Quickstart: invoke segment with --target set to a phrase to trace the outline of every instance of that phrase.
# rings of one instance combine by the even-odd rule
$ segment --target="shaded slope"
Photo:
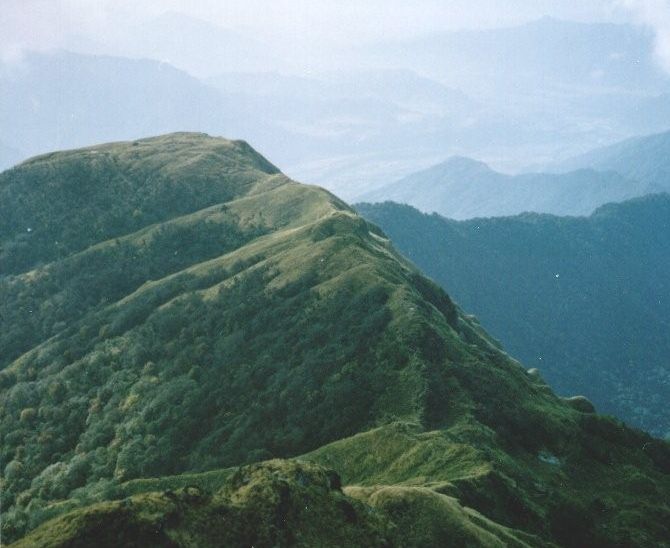
[[[450,292],[466,308],[476,313],[486,328],[503,342],[504,346],[527,365],[539,368],[560,394],[585,393],[600,411],[615,414],[624,420],[662,436],[670,433],[670,418],[667,407],[670,371],[668,367],[670,320],[667,304],[670,300],[670,200],[667,195],[655,195],[601,208],[589,218],[563,218],[535,215],[455,222],[396,204],[359,205],[361,213],[384,228],[401,251]]]
[[[614,172],[599,172],[588,168],[563,174],[531,173],[512,176],[496,172],[483,163],[468,158],[454,157],[445,162],[414,174],[362,196],[362,201],[373,202],[393,201],[411,205],[425,212],[436,212],[449,218],[460,219],[518,214],[525,211],[570,215],[586,215],[602,204],[613,201],[620,201],[651,192],[647,184],[628,179]]]
[[[286,533],[327,545],[340,532],[358,546],[385,535],[385,524],[403,531],[391,545],[420,545],[433,539],[468,538],[475,545],[558,543],[596,546],[617,541],[635,545],[662,544],[667,537],[668,449],[663,443],[591,414],[585,406],[562,400],[496,346],[473,319],[462,314],[449,297],[399,256],[381,232],[328,192],[288,181],[244,144],[199,135],[179,134],[133,144],[121,142],[106,149],[114,165],[124,167],[127,150],[140,149],[149,163],[155,160],[151,190],[158,198],[181,181],[202,194],[218,191],[223,202],[197,204],[191,212],[175,207],[169,217],[139,229],[130,220],[126,229],[93,243],[67,228],[81,226],[78,210],[62,218],[63,237],[70,251],[63,257],[41,259],[42,247],[21,255],[32,270],[3,277],[1,284],[18,309],[32,309],[36,325],[51,325],[2,370],[0,399],[3,539],[15,540],[47,518],[74,509],[25,540],[53,537],[56,546],[85,541],[93,526],[116,519],[114,531],[138,542],[158,522],[164,537],[178,546],[207,545],[211,540],[192,536],[214,513],[241,512],[240,524],[257,523],[259,535],[278,510],[297,510],[296,520],[277,524],[265,538],[270,545]],[[344,492],[367,505],[362,507],[325,489],[310,490],[292,464],[278,463],[260,466],[260,493],[244,511],[245,473],[213,470],[274,457],[299,456],[337,469],[352,487]],[[38,180],[44,167],[56,189],[68,184],[71,171],[60,169],[60,153],[10,171],[12,185]],[[172,495],[141,493],[186,487],[194,481],[214,497],[195,513],[186,500],[175,516]],[[331,516],[334,526],[370,507],[379,508],[380,522],[362,516],[353,527],[335,531],[312,527],[310,516]],[[64,153],[90,175],[79,183],[102,189],[110,171],[86,171],[94,161],[84,152]],[[88,206],[100,215],[111,208],[132,220],[134,203],[110,186],[109,204]],[[80,505],[122,497],[136,493],[140,499],[77,510]],[[103,288],[108,280],[134,280],[114,293]],[[9,198],[30,211],[31,192]],[[408,516],[426,517],[426,527],[408,528]],[[52,310],[70,309],[68,317],[52,324]],[[302,513],[304,497],[314,501],[316,514]],[[325,471],[306,470],[317,486]],[[195,167],[173,178],[174,167],[190,165]],[[250,538],[241,531],[231,533],[238,543]],[[342,510],[341,500],[353,505],[354,511]],[[615,491],[606,486],[618,477]],[[225,518],[211,527],[226,527]],[[176,474],[172,478],[141,479]]]

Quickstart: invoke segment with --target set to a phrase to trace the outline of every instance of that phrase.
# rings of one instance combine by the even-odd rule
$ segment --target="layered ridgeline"
[[[391,201],[408,204],[428,213],[436,212],[447,217],[461,220],[469,218],[512,215],[528,211],[565,215],[588,215],[604,203],[624,200],[652,192],[657,186],[644,180],[630,179],[618,173],[584,168],[566,173],[529,173],[517,175],[509,175],[496,172],[484,163],[464,157],[453,157],[444,162],[413,174],[363,195],[360,202],[378,202]]]
[[[585,393],[599,409],[661,436],[670,436],[670,319],[670,195],[657,194],[599,208],[592,216],[583,218],[528,214],[515,217],[456,222],[393,203],[358,206],[362,214],[383,228],[400,250],[450,293],[464,308],[477,314],[484,327],[527,366],[537,367],[559,393]]]
[[[435,285],[395,252],[382,232],[325,190],[291,182],[246,144],[194,134],[175,135],[40,156],[0,175],[2,364],[0,402],[3,540],[22,546],[159,546],[274,545],[419,546],[668,545],[670,516],[670,450],[665,443],[594,414],[585,398],[565,400],[555,396],[535,372],[529,373],[507,355]]]
[[[666,131],[661,133],[628,139],[612,145],[596,149],[579,156],[565,160],[550,167],[557,171],[564,171],[589,168],[614,171],[629,179],[634,180],[641,184],[646,184],[666,192],[670,191],[670,132]],[[658,117],[658,108],[655,113]]]

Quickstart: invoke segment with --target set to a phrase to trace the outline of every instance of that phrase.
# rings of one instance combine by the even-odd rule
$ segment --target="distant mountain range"
[[[66,147],[82,146],[94,142],[118,140],[134,135],[150,135],[162,131],[174,131],[180,129],[230,128],[233,133],[240,131],[230,122],[237,114],[225,106],[219,93],[205,86],[196,79],[168,64],[150,60],[136,60],[103,56],[89,56],[60,52],[55,54],[27,54],[20,63],[5,66],[0,73],[0,139],[21,153],[22,157]]]
[[[381,231],[327,191],[293,182],[247,144],[189,132],[41,155],[0,174],[0,445],[2,538],[17,547],[128,546],[404,546],[513,546],[517,548],[563,546],[667,546],[670,520],[670,445],[594,413],[588,399],[557,397],[539,375],[514,361],[442,290],[399,255]],[[583,329],[599,341],[600,324]],[[480,290],[505,294],[497,282]]]
[[[515,122],[524,127],[538,129],[537,144],[548,138],[562,144],[549,152],[541,147],[529,148],[527,158],[545,155],[547,159],[591,147],[593,143],[612,142],[631,135],[668,129],[669,120],[649,115],[653,98],[668,92],[670,79],[655,59],[654,34],[645,27],[621,24],[581,23],[547,17],[521,25],[484,30],[449,31],[405,40],[390,39],[378,48],[370,61],[386,67],[411,66],[418,72],[458,89],[507,115],[511,129]]]
[[[65,45],[68,50],[82,54],[108,55],[137,59],[152,59],[169,64],[198,78],[206,78],[224,71],[258,71],[285,70],[290,67],[281,60],[261,37],[256,37],[177,11],[169,11],[132,24],[121,25],[108,35],[90,36],[75,34],[69,37]]]
[[[415,155],[426,157],[429,142],[444,142],[444,137],[432,139],[446,124],[457,133],[472,122],[468,119],[477,106],[457,92],[406,71],[397,71],[331,75],[327,81],[288,77],[277,74],[232,73],[202,82],[167,63],[149,60],[58,52],[49,54],[29,53],[18,63],[0,67],[0,140],[17,153],[0,155],[0,166],[8,167],[18,159],[61,148],[185,129],[234,135],[254,141],[283,165],[310,180],[334,179],[333,187],[352,192],[351,173],[364,172],[374,177],[386,178],[399,169],[406,172]],[[414,141],[414,147],[407,151],[405,139]]]
[[[561,171],[586,168],[615,171],[628,178],[670,192],[670,131],[656,134],[633,138],[605,147],[599,148],[579,156],[555,164],[551,167],[556,171]]]
[[[392,201],[411,205],[427,213],[436,212],[444,216],[458,220],[479,217],[507,216],[525,212],[536,212],[560,215],[588,215],[604,203],[624,201],[631,198],[659,192],[670,192],[670,131],[646,136],[632,138],[565,160],[545,166],[546,171],[508,175],[495,171],[482,162],[462,157],[452,157],[446,161],[359,195],[361,201],[372,202]]]
[[[550,213],[560,215],[587,215],[604,203],[624,200],[653,192],[658,186],[627,178],[613,171],[597,171],[585,168],[563,174],[535,173],[508,175],[494,171],[485,164],[468,158],[453,157],[445,162],[403,178],[393,183],[361,196],[362,201],[375,202],[392,201],[411,205],[427,213],[436,212],[447,217],[460,220],[476,217],[488,217],[512,215],[527,211]]]
[[[537,82],[542,82],[542,89],[551,92],[547,100],[560,98],[559,87],[565,90],[635,90],[650,93],[664,91],[668,83],[668,78],[654,58],[654,35],[646,27],[623,24],[583,23],[544,17],[524,24],[503,28],[449,31],[407,40],[388,39],[376,52],[377,61],[400,65],[411,62],[417,71],[472,93],[501,97],[510,91],[515,94],[524,91],[532,94],[540,92]]]
[[[409,113],[419,114],[448,115],[466,117],[479,107],[473,100],[457,89],[449,88],[433,80],[420,76],[413,71],[400,69],[390,70],[360,70],[321,72],[310,78],[286,75],[279,73],[225,72],[204,81],[223,92],[283,98],[292,97],[308,98],[312,101],[329,99],[356,98],[363,100],[373,99],[395,105]]]
[[[529,214],[519,216],[454,222],[436,215],[424,215],[412,207],[390,203],[356,206],[365,217],[382,227],[402,253],[447,290],[463,307],[479,316],[483,326],[502,342],[506,350],[529,366],[537,367],[560,394],[583,393],[593,400],[599,411],[612,414],[656,434],[670,436],[670,364],[670,194],[659,194],[601,207],[589,217],[579,218]]]
[[[28,53],[21,61],[0,65],[0,140],[17,154],[0,154],[0,167],[35,154],[63,148],[179,130],[191,130],[231,135],[252,141],[295,178],[320,184],[350,200],[360,200],[365,193],[452,155],[478,157],[500,170],[513,172],[581,153],[597,144],[614,142],[631,136],[668,129],[667,109],[670,80],[655,64],[651,37],[641,28],[622,25],[591,25],[546,19],[513,28],[445,33],[341,53],[340,62],[307,71],[278,61],[262,39],[171,12],[131,30],[98,37],[73,36],[68,45],[78,53]],[[509,59],[514,59],[514,70],[506,69]],[[570,43],[570,55],[560,49]]]

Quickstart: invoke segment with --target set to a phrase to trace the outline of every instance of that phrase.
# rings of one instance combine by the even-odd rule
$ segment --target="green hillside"
[[[435,285],[397,254],[383,233],[325,190],[292,182],[245,144],[191,133],[40,156],[0,175],[2,229],[0,423],[3,540],[25,546],[139,546],[293,545],[416,546],[668,545],[670,448],[663,442],[592,413],[585,399],[563,400],[503,351]]]
[[[527,366],[538,368],[559,394],[585,393],[601,412],[615,415],[628,422],[660,436],[670,436],[670,317],[670,195],[660,194],[602,207],[589,217],[560,217],[533,215],[454,222],[435,215],[427,216],[410,207],[390,203],[358,206],[362,214],[382,227],[401,251],[450,293],[466,309],[476,314],[486,329],[501,341],[507,350]]]

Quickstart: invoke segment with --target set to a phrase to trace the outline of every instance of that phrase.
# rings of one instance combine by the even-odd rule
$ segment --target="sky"
[[[670,0],[623,0],[621,3],[624,8],[632,17],[635,22],[649,26],[654,30],[656,39],[656,54],[659,61],[666,71],[670,73]]]
[[[142,24],[154,20],[165,12],[178,12],[236,32],[245,39],[256,41],[258,52],[271,51],[277,61],[269,66],[250,66],[250,70],[268,70],[305,75],[315,72],[346,67],[355,55],[355,49],[385,40],[417,37],[448,30],[491,28],[517,25],[546,16],[575,21],[629,23],[647,26],[654,32],[656,56],[659,65],[670,74],[670,0],[416,0],[409,2],[401,0],[66,0],[0,0],[0,61],[6,63],[20,61],[25,51],[59,49],[133,57],[155,57],[150,38],[144,36]],[[163,59],[198,76],[213,76],[220,67],[213,67],[210,75],[205,64],[176,63],[170,57]],[[238,46],[241,51],[250,43],[242,40]]]
[[[236,30],[270,45],[280,47],[288,41],[300,48],[318,48],[325,54],[329,50],[371,42],[392,36],[399,38],[418,36],[444,30],[508,26],[536,19],[544,15],[579,21],[631,22],[651,26],[657,34],[657,48],[660,57],[670,71],[670,0],[489,0],[364,0],[224,0],[44,0],[0,0],[0,56],[7,61],[24,49],[50,49],[67,47],[74,35],[87,40],[112,42],[115,35],[124,29],[157,16],[166,11],[178,11],[223,27]]]

